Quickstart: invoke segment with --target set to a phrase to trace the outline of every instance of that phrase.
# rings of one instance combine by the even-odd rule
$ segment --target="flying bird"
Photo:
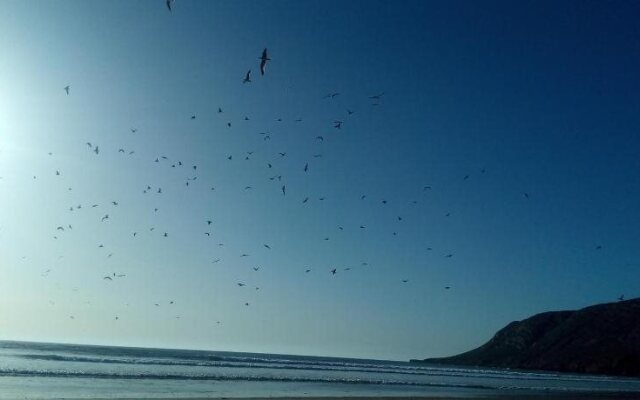
[[[172,3],[176,0],[166,0],[166,5],[169,11],[171,12],[172,10]]]
[[[70,86],[68,85],[64,87],[64,89],[67,95],[69,95],[70,90]]]
[[[260,58],[261,61],[260,66],[261,75],[265,76],[264,75],[267,62],[268,61],[272,60],[268,57],[267,48],[264,48],[264,49]]]
[[[332,269],[330,272],[333,274],[331,275],[335,275],[337,271],[337,269],[333,268],[335,269]]]
[[[251,71],[252,70],[248,70],[243,80],[243,83],[250,83],[251,81],[250,77]]]

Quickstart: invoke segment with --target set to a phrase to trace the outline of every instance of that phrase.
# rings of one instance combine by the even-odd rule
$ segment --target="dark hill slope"
[[[535,315],[527,319],[511,323],[496,333],[494,337],[485,344],[473,350],[455,356],[411,361],[447,364],[485,366],[520,369],[551,370],[556,371],[633,376],[640,376],[640,299],[595,305],[575,311],[548,312]]]

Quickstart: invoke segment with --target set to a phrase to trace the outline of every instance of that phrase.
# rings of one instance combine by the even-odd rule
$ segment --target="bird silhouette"
[[[251,71],[252,70],[248,70],[243,80],[243,83],[250,83],[251,81],[250,77]]]
[[[264,75],[267,62],[268,61],[272,60],[268,57],[267,48],[264,48],[264,49],[260,58],[261,62],[260,63],[260,67],[261,75],[265,76]]]
[[[171,12],[172,10],[172,3],[176,0],[166,0],[166,5],[169,11]]]
[[[64,89],[67,95],[69,95],[70,90],[70,86],[68,85],[64,87]]]

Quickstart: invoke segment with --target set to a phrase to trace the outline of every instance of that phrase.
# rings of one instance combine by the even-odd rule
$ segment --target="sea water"
[[[412,396],[429,395],[452,396],[486,396],[509,393],[531,394],[540,393],[600,393],[605,394],[620,393],[627,398],[640,398],[640,380],[597,376],[429,365],[390,361],[231,352],[180,350],[15,342],[0,342],[0,399],[119,398],[244,397],[363,396]]]

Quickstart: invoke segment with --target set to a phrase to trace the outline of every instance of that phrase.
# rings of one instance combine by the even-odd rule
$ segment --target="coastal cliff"
[[[455,356],[422,360],[410,360],[414,362],[523,369],[629,376],[640,376],[640,298],[612,303],[600,304],[573,311],[544,312],[521,321],[512,322],[496,333],[493,338],[483,345],[473,350]]]

